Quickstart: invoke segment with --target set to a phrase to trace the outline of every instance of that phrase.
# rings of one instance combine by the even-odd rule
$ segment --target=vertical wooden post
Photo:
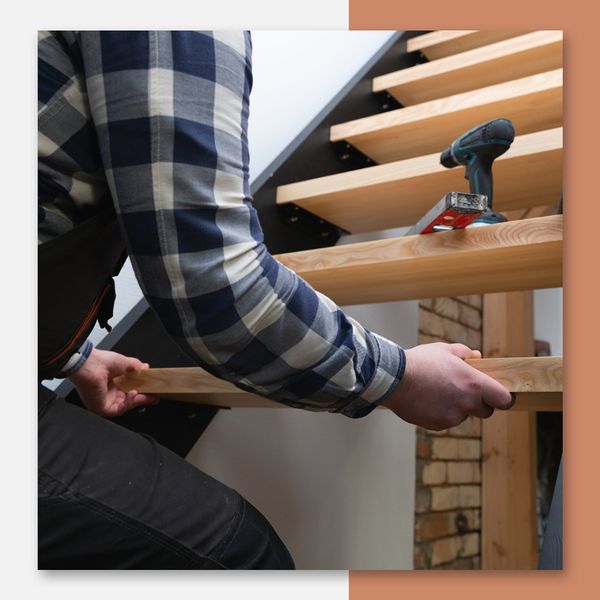
[[[498,411],[489,419],[483,421],[482,434],[483,459],[482,470],[482,569],[536,569],[538,552],[536,494],[537,471],[535,412],[525,411],[504,412]],[[534,356],[533,325],[533,292],[527,291],[484,295],[483,307],[483,357]]]

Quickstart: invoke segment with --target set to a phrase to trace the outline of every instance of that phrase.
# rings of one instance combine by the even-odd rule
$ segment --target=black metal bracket
[[[288,203],[277,206],[283,222],[287,224],[300,229],[313,236],[317,236],[323,240],[335,244],[342,234],[347,234],[348,232],[332,224],[294,203]]]
[[[338,160],[343,163],[346,170],[353,170],[376,165],[377,163],[372,159],[363,153],[351,144],[344,141],[340,141],[338,142],[332,142],[331,145]]]
[[[415,56],[416,60],[416,64],[421,64],[425,63],[430,62],[428,58],[420,51],[415,51],[417,52],[411,53]]]
[[[398,109],[403,107],[403,105],[387,91],[378,92],[373,94],[377,100],[381,112],[386,112]]]

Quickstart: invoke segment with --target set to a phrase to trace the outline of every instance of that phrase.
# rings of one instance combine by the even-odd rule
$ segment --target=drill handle
[[[492,166],[493,160],[487,160],[484,158],[474,155],[469,161],[466,167],[465,178],[469,180],[471,194],[481,194],[487,196],[488,200],[488,208],[492,211],[493,193],[493,187]]]

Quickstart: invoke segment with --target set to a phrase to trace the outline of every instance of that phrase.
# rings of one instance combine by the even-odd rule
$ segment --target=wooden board
[[[503,212],[509,221],[515,220],[537,218],[552,215],[559,214],[559,201],[546,206],[542,205],[530,208],[509,211]]]
[[[140,392],[152,393],[166,398],[221,407],[274,408],[288,406],[241,390],[229,382],[217,378],[200,368],[174,368],[152,369],[137,371],[118,378],[117,384],[120,389],[127,391],[134,389]],[[472,360],[466,361],[480,371],[498,379],[510,391],[519,392],[515,408],[523,410],[529,403],[532,407],[534,403],[526,398],[534,395],[539,406],[541,393],[553,392],[558,388],[562,389],[562,357],[540,357],[538,358],[513,358],[497,360]]]
[[[537,470],[536,451],[535,412],[510,410],[506,412],[496,411],[492,417],[482,422],[482,569],[536,569],[538,555],[537,542],[536,478]],[[534,352],[533,335],[533,293],[528,291],[486,295],[483,301],[483,352],[485,357],[522,356],[532,356]]]
[[[406,48],[407,52],[419,51],[430,60],[434,60],[469,50],[528,33],[523,31],[490,30],[486,31],[476,30],[438,30],[409,39]]]
[[[277,189],[277,204],[292,202],[351,233],[365,232],[414,224],[448,191],[469,191],[469,184],[464,178],[464,168],[447,169],[440,165],[439,153],[351,171],[282,186]],[[494,183],[494,210],[502,211],[545,205],[559,200],[562,188],[562,127],[517,137],[508,152],[497,159],[493,165]]]
[[[282,263],[299,274],[318,290],[342,305],[357,304],[447,296],[455,296],[496,291],[558,287],[562,286],[562,215],[510,222],[479,228],[416,236],[408,236],[299,252],[276,256]]]
[[[489,358],[467,361],[474,367],[485,372],[498,381],[511,392],[562,392],[563,386],[563,362],[562,357],[548,357],[515,357]]]
[[[386,91],[405,107],[452,95],[535,74],[561,68],[563,63],[562,31],[538,31],[492,44],[376,77],[373,81],[373,92],[378,93]]]
[[[163,392],[158,394],[161,398],[226,409],[233,408],[290,408],[289,406],[254,394],[246,393],[214,394],[198,392],[188,393],[181,393]],[[511,411],[531,411],[558,412],[562,411],[562,393],[556,392],[519,393]],[[378,407],[384,409],[387,407]]]
[[[330,129],[330,141],[336,142],[345,140],[378,163],[382,163],[441,152],[457,137],[478,124],[501,116],[512,120],[518,135],[562,126],[562,68],[552,71],[491,86],[404,108],[335,125]]]
[[[531,393],[518,393],[515,404],[511,410],[537,412],[561,412],[563,409],[562,400],[563,396],[562,392],[535,392]]]

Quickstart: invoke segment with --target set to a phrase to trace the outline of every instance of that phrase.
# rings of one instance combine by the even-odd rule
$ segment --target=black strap
[[[115,296],[113,277],[120,271],[126,257],[124,244],[114,210],[108,209],[78,225],[72,230],[39,246],[38,251],[38,364],[41,378],[56,376],[62,367],[85,340],[98,320],[105,328],[112,315]]]

